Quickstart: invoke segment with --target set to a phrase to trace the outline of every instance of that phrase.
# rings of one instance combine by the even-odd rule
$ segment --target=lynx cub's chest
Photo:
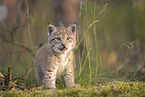
[[[48,43],[44,45],[37,50],[36,51],[36,56],[35,60],[36,68],[36,74],[37,80],[41,83],[45,83],[46,88],[56,88],[55,83],[56,80],[61,74],[62,76],[63,74],[66,86],[67,87],[74,87],[74,83],[73,68],[73,58],[74,56],[73,51],[75,47],[76,43],[76,24],[73,24],[68,27],[56,27],[52,25],[48,25],[47,29],[48,35]]]
[[[67,56],[69,55],[65,54],[60,56],[62,58],[59,59],[58,57],[56,64],[55,63],[56,67],[56,77],[59,77],[67,67],[68,65],[69,67],[69,63],[70,61],[71,55]],[[73,56],[72,55],[72,57],[73,57]]]

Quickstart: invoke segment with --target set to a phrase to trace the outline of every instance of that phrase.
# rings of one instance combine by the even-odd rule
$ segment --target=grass
[[[5,97],[36,97],[36,96],[38,97],[42,96],[40,97],[67,97],[65,96],[72,97],[117,97],[115,96],[124,97],[129,97],[127,96],[134,97],[144,97],[145,95],[145,83],[141,82],[114,82],[110,83],[103,83],[96,85],[92,87],[85,88],[85,87],[69,89],[50,90],[38,89],[32,88],[34,89],[28,90],[23,90],[25,91],[19,90],[14,90],[6,92],[0,92],[0,96]]]

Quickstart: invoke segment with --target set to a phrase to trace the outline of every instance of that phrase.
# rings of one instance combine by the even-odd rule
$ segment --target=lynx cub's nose
[[[62,43],[62,49],[60,49],[64,51],[67,50],[66,45]]]
[[[65,47],[65,44],[62,43],[62,46]]]

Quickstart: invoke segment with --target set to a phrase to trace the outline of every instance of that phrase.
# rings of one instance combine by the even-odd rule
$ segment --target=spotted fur
[[[55,83],[57,78],[61,76],[60,75],[64,76],[64,80],[65,80],[66,87],[71,88],[69,87],[74,87],[74,82],[73,65],[73,59],[74,55],[73,51],[75,47],[76,43],[76,24],[73,24],[68,27],[56,27],[52,25],[49,24],[47,28],[48,36],[48,43],[43,45],[42,47],[37,50],[36,51],[36,56],[35,60],[36,68],[36,74],[37,80],[41,83],[45,83],[46,88],[53,89],[57,88],[56,87]]]

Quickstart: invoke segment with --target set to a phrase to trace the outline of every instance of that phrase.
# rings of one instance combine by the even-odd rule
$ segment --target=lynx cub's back
[[[48,42],[49,43],[45,44],[37,50],[36,51],[36,56],[35,60],[36,68],[36,74],[37,80],[41,83],[45,83],[46,88],[56,88],[55,83],[56,80],[61,74],[62,76],[63,74],[66,86],[67,87],[74,87],[74,82],[73,65],[73,58],[74,54],[73,53],[73,49],[75,48],[76,42],[76,24],[73,24],[66,28],[67,27],[56,27],[52,25],[49,24],[47,28],[48,36]]]

